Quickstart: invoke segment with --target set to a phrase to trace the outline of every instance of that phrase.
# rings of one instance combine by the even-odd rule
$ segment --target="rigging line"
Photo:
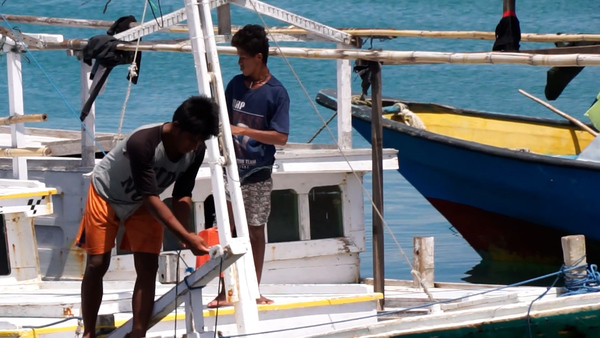
[[[311,105],[319,117],[335,143],[337,148],[350,168],[352,173],[360,183],[360,178],[352,166],[346,155],[337,142],[333,133],[323,117],[320,113],[316,105],[311,98],[308,92],[297,74],[288,59],[282,51],[282,50],[272,33],[268,32],[271,38],[280,52],[282,57],[285,61],[294,76],[298,82],[302,90],[308,99]],[[383,224],[402,254],[410,268],[413,270],[413,266],[396,237],[391,230],[391,229],[387,222],[384,218],[382,213],[376,206],[371,196],[362,183],[361,183],[361,187],[379,218],[381,219]],[[268,26],[262,15],[258,11],[254,2],[251,0],[249,2],[252,6],[262,22],[263,26],[268,30]]]
[[[91,133],[86,126],[83,121],[80,120],[79,116],[68,102],[65,97],[48,74],[37,60],[31,51],[27,47],[27,46],[22,40],[20,36],[14,31],[12,27],[8,21],[5,17],[1,12],[0,14],[3,20],[9,27],[8,27],[12,32],[18,39],[25,51],[30,55],[32,60],[33,60],[56,91],[69,109],[71,113],[75,116],[84,130],[87,134],[94,142],[103,155],[106,155],[106,153],[102,147]]]
[[[156,5],[150,0],[147,1],[150,2],[151,8],[152,13],[158,27],[162,29],[164,26],[164,21],[163,16],[162,7],[160,3],[160,0],[156,1],[158,2],[158,6],[159,14],[161,19],[161,23],[159,23],[155,12]]]
[[[140,43],[141,39],[141,35],[138,35],[137,41],[133,60],[131,64],[128,68],[129,72],[129,78],[127,90],[125,99],[123,104],[118,128],[117,133],[115,136],[117,138],[121,137],[122,127],[124,122],[124,118],[127,105],[130,96],[131,90],[133,77],[135,76],[138,69],[136,62]],[[144,22],[148,4],[151,0],[145,0],[144,3],[145,3],[141,21],[142,25]]]

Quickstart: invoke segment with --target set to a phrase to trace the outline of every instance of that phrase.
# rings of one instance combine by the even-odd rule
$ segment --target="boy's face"
[[[200,136],[201,135],[196,135],[186,131],[184,131],[178,128],[178,132],[177,139],[178,141],[176,145],[178,153],[184,154],[196,150],[206,139]]]
[[[262,65],[262,54],[258,53],[253,56],[239,48],[237,50],[238,60],[238,64],[240,67],[240,71],[246,76],[250,76],[254,74],[259,70]]]

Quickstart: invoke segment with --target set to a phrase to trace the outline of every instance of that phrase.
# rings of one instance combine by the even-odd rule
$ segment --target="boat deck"
[[[448,301],[438,306],[428,306],[431,302],[422,290],[410,287],[412,281],[388,280],[385,289],[385,310],[392,314],[381,312],[377,316],[376,301],[382,297],[380,293],[373,293],[372,285],[366,284],[261,285],[261,291],[265,297],[274,300],[274,304],[258,306],[261,322],[266,321],[260,328],[279,329],[301,328],[287,331],[286,337],[304,336],[315,332],[303,332],[302,326],[319,323],[337,330],[389,322],[394,319],[411,317],[428,318],[450,313],[517,304],[529,303],[547,290],[543,287],[513,287],[479,295],[483,291],[495,290],[499,286],[456,283],[440,283],[428,290],[436,302]],[[74,331],[77,327],[76,317],[80,315],[80,281],[47,281],[37,284],[1,287],[0,296],[0,329],[16,330],[31,326],[44,326],[69,318],[75,318],[46,328],[48,333],[60,331]],[[106,281],[103,301],[100,314],[112,315],[118,326],[131,317],[131,298],[133,286],[133,281]],[[235,322],[233,307],[224,307],[217,310],[205,308],[217,293],[217,285],[214,281],[203,289],[204,318],[207,330],[213,330],[215,321],[218,316],[218,330],[224,333],[234,332]],[[172,313],[150,331],[153,336],[172,335],[175,324],[176,313]],[[185,330],[185,316],[183,306],[177,309],[177,327]],[[174,285],[157,283],[157,299]],[[556,299],[556,289],[551,289],[545,297]],[[36,329],[37,337],[45,335],[44,328]],[[277,321],[278,326],[270,326],[271,321]],[[259,336],[278,336],[274,333]]]

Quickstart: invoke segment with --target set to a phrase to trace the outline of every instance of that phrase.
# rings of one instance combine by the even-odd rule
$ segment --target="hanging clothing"
[[[117,40],[113,35],[129,29],[130,24],[137,21],[134,16],[124,16],[115,21],[111,27],[107,30],[107,34],[94,36],[88,40],[88,44],[83,48],[82,55],[83,61],[92,67],[92,60],[95,60],[90,76],[93,81],[88,98],[82,107],[79,120],[84,121],[88,115],[95,100],[104,86],[111,71],[115,66],[125,64],[131,64],[135,57],[136,61],[137,72],[135,76],[131,77],[131,82],[136,85],[137,83],[141,59],[141,52],[138,52],[136,57],[134,52],[116,50],[117,44],[129,42]],[[101,74],[100,78],[96,78],[96,74]],[[129,72],[126,80],[130,80]]]
[[[496,39],[492,49],[494,51],[519,51],[521,36],[520,24],[515,12],[513,11],[506,11],[497,26],[495,32]]]

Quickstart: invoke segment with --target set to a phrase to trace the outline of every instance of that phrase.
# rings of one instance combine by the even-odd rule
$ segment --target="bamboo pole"
[[[15,115],[7,117],[1,117],[0,120],[0,125],[7,125],[19,123],[38,122],[43,122],[47,120],[48,119],[47,114],[29,114],[27,115]]]
[[[554,112],[562,116],[589,133],[594,136],[598,136],[598,133],[580,121],[565,113],[546,102],[528,93],[521,89],[518,89],[519,92],[525,96],[539,103]]]
[[[51,156],[51,149],[46,146],[38,148],[10,148],[0,147],[0,157],[32,157]]]
[[[455,39],[495,40],[495,32],[481,31],[438,31],[416,30],[380,29],[356,28],[336,28],[339,30],[357,37],[370,37],[375,36],[432,38]],[[107,29],[113,24],[114,21],[63,18],[43,17],[5,14],[6,19],[10,22],[17,23],[24,23],[40,25],[63,26],[82,28]],[[600,34],[555,34],[521,33],[521,41],[526,42],[568,42],[583,41],[596,42],[600,41]],[[292,27],[270,27],[266,29],[271,33],[276,33],[294,35],[302,35],[311,34],[308,31],[291,26]],[[188,33],[187,27],[183,25],[177,25],[165,30],[174,33]],[[232,26],[232,33],[237,32],[238,27]],[[132,23],[129,27],[135,27],[141,23]],[[216,26],[215,32],[219,30]]]
[[[317,48],[284,47],[271,47],[269,55],[311,59],[358,59],[382,62],[387,65],[410,64],[517,64],[537,66],[600,66],[600,54],[570,54],[554,55],[519,53],[495,52],[463,52],[406,51],[380,50],[337,49]],[[139,51],[187,52],[191,52],[191,46],[187,43],[172,44],[168,43],[155,44],[146,42],[139,45]],[[69,49],[80,50],[88,43],[86,39],[70,39],[59,43],[47,43],[46,49],[53,50]],[[235,47],[225,46],[218,46],[217,50],[220,54],[233,55],[237,53]],[[136,51],[136,46],[132,44],[119,44],[116,49],[130,51]]]

